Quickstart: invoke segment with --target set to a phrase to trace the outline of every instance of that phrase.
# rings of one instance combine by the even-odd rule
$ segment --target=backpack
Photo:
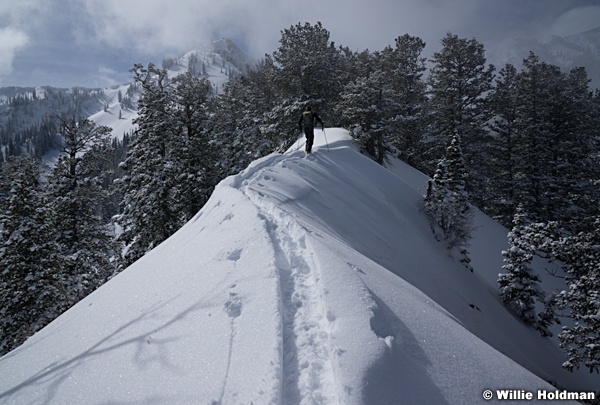
[[[304,128],[313,128],[314,126],[314,120],[313,113],[310,111],[305,111],[303,114],[303,124]]]

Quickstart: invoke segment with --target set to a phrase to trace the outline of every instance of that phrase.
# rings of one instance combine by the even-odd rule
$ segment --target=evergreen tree
[[[465,162],[470,178],[470,190],[481,188],[483,181],[478,175],[477,168],[483,167],[486,159],[483,149],[487,141],[485,137],[484,125],[488,118],[486,107],[486,96],[492,86],[493,75],[494,69],[492,65],[486,66],[486,62],[483,45],[474,39],[469,40],[459,38],[455,35],[449,34],[442,40],[442,50],[433,54],[433,63],[428,80],[431,107],[433,111],[431,125],[431,132],[434,136],[434,142],[428,149],[428,159],[439,157],[454,133],[460,133],[465,145],[464,156]]]
[[[217,157],[215,148],[211,143],[207,132],[208,110],[208,97],[211,91],[211,85],[208,79],[195,77],[189,72],[176,77],[173,81],[174,86],[172,98],[174,105],[174,130],[171,153],[176,166],[177,176],[175,180],[172,209],[180,214],[179,227],[184,224],[195,215],[208,199],[217,180],[219,173],[215,173]]]
[[[273,81],[283,100],[291,100],[296,99],[309,102],[325,116],[330,115],[341,90],[341,84],[338,76],[339,68],[339,53],[334,44],[330,39],[330,34],[319,21],[315,26],[305,22],[305,25],[298,24],[282,31],[279,48],[271,55],[266,55],[275,68]]]
[[[596,217],[592,231],[582,232],[573,236],[562,238],[558,245],[558,257],[564,264],[564,268],[568,275],[566,280],[568,289],[561,292],[558,298],[558,306],[568,310],[570,318],[575,322],[571,325],[565,325],[558,337],[561,348],[565,351],[567,358],[562,366],[571,371],[582,366],[588,367],[589,371],[600,373],[600,230],[600,217]]]
[[[493,116],[489,125],[494,140],[490,143],[490,185],[486,190],[490,197],[485,200],[484,210],[491,213],[497,221],[507,226],[512,220],[516,211],[515,190],[518,150],[516,122],[517,116],[517,95],[516,91],[518,71],[512,64],[507,64],[499,72],[495,87],[490,96],[490,106]]]
[[[553,336],[553,333],[549,329],[549,327],[555,324],[560,324],[562,323],[556,312],[559,304],[558,299],[557,293],[553,292],[545,300],[543,309],[539,314],[538,312],[537,328],[543,336]]]
[[[468,201],[466,190],[466,175],[462,153],[460,136],[455,134],[444,158],[440,160],[433,179],[429,182],[427,193],[425,197],[425,210],[431,221],[432,230],[438,239],[442,239],[446,242],[448,249],[457,249],[460,256],[460,260],[469,270],[473,271],[469,261],[468,242],[471,237],[473,214],[473,210]],[[441,230],[441,236],[436,230]]]
[[[430,224],[433,232],[438,240],[443,239],[443,233],[445,229],[449,228],[450,219],[448,218],[450,214],[448,208],[448,202],[452,196],[447,185],[448,178],[447,163],[445,158],[441,158],[438,162],[434,177],[428,181],[428,186],[425,198],[425,211],[430,219]],[[439,228],[442,232],[441,236],[438,232]]]
[[[64,286],[64,278],[60,272],[61,261],[58,256],[59,249],[51,236],[53,231],[45,198],[40,186],[39,161],[26,156],[10,159],[2,168],[2,177],[8,187],[5,208],[0,214],[0,304],[0,355],[4,354],[18,346],[37,331],[54,319],[68,307],[68,298]]]
[[[540,61],[532,52],[524,62],[525,68],[519,75],[517,83],[518,104],[516,122],[518,134],[519,153],[515,186],[516,199],[525,206],[525,209],[539,221],[557,220],[566,225],[584,212],[586,216],[593,212],[581,210],[591,208],[586,202],[589,195],[591,176],[594,171],[592,167],[593,157],[589,152],[597,137],[597,131],[590,125],[591,109],[591,94],[587,88],[587,78],[584,71],[576,70],[568,75],[562,73],[558,67]]]
[[[513,222],[514,226],[508,235],[509,249],[502,252],[504,258],[503,273],[499,274],[498,282],[500,287],[500,297],[504,304],[514,310],[517,315],[526,323],[535,327],[538,323],[538,317],[535,311],[536,301],[544,301],[545,295],[539,284],[540,280],[531,267],[532,262],[537,246],[531,243],[527,228],[529,224],[522,206],[518,206]]]
[[[580,224],[591,224],[588,217],[594,217],[600,214],[600,190],[592,185],[594,181],[600,178],[600,170],[597,165],[597,157],[600,143],[600,128],[597,124],[598,120],[598,111],[594,109],[592,93],[589,88],[590,81],[583,67],[572,69],[564,78],[563,101],[560,105],[560,114],[556,114],[555,121],[560,133],[553,142],[556,149],[553,153],[554,159],[554,170],[553,174],[557,179],[557,191],[558,197],[551,207],[552,214],[554,218],[567,222],[570,230],[576,233],[587,228]]]
[[[392,148],[404,159],[413,165],[418,162],[420,139],[424,132],[426,98],[425,93],[425,84],[422,80],[425,60],[420,55],[425,45],[421,39],[405,35],[396,39],[396,47],[387,46],[383,51],[371,54],[366,51],[353,57],[357,76],[345,85],[336,109],[342,120],[351,129],[359,142],[381,165],[384,161],[385,153]]]
[[[401,159],[410,164],[417,167],[422,167],[421,158],[422,150],[422,137],[425,133],[428,116],[426,89],[426,85],[422,78],[426,69],[425,65],[426,59],[421,56],[425,43],[419,38],[406,34],[395,39],[395,48],[387,47],[382,54],[382,63],[381,70],[390,76],[390,85],[394,98],[387,119],[389,127],[388,131],[390,144],[395,147]]]
[[[60,156],[48,178],[48,195],[52,214],[50,220],[52,226],[54,238],[61,251],[62,269],[65,285],[72,305],[106,281],[113,272],[112,265],[109,259],[112,252],[112,232],[102,218],[103,203],[108,197],[108,192],[103,187],[103,173],[101,169],[103,161],[109,160],[110,146],[110,128],[103,126],[97,126],[91,121],[87,119],[77,122],[61,119],[61,130],[63,141]]]
[[[220,151],[218,165],[225,175],[237,173],[245,168],[252,161],[268,154],[281,145],[281,139],[269,137],[277,132],[265,130],[265,116],[272,108],[272,89],[265,75],[263,63],[257,67],[248,71],[246,75],[234,78],[224,85],[223,91],[212,103],[214,113],[212,117],[210,127],[212,142]]]
[[[157,69],[152,63],[146,69],[141,65],[135,65],[132,69],[135,81],[143,87],[143,94],[138,102],[139,108],[138,118],[134,121],[138,126],[136,137],[132,142],[125,161],[121,166],[127,174],[119,182],[119,187],[123,197],[123,211],[116,220],[124,230],[118,238],[126,247],[121,263],[121,267],[127,267],[170,236],[179,228],[179,215],[173,208],[172,202],[178,169],[172,154],[173,131],[175,127],[172,95],[169,91],[170,84],[166,70]]]
[[[366,77],[362,77],[346,85],[341,96],[342,100],[338,104],[337,109],[353,126],[353,135],[367,152],[376,159],[378,163],[383,164],[385,153],[385,134],[390,130],[387,121],[390,116],[395,100],[395,94],[391,86],[386,85],[387,75],[379,70]]]

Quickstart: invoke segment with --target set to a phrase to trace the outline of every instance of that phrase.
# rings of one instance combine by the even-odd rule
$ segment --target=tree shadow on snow
[[[214,300],[206,299],[201,300],[185,309],[168,321],[150,329],[131,335],[130,329],[141,329],[139,324],[152,319],[157,311],[161,308],[166,307],[178,297],[174,297],[168,301],[152,306],[139,315],[105,336],[96,343],[90,346],[84,351],[70,358],[47,364],[38,372],[12,388],[0,393],[0,403],[7,401],[12,397],[17,400],[21,391],[31,390],[38,392],[32,396],[39,396],[35,403],[46,404],[52,403],[63,382],[68,381],[75,372],[94,358],[108,352],[129,346],[134,346],[133,362],[142,370],[149,368],[151,364],[159,363],[162,367],[177,371],[177,365],[169,360],[168,344],[176,341],[178,337],[160,338],[154,338],[153,335],[168,329],[175,324],[184,321],[190,314],[203,309],[214,306]]]

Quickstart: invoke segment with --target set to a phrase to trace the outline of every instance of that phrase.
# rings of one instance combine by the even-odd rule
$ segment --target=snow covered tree
[[[383,164],[385,151],[385,135],[389,128],[386,121],[390,116],[391,107],[394,102],[395,94],[390,86],[386,85],[387,75],[381,71],[375,71],[368,77],[360,78],[345,86],[341,99],[336,108],[353,126],[353,135],[367,152],[376,159],[378,163]]]
[[[174,78],[172,84],[176,87],[172,90],[173,110],[173,122],[175,126],[173,130],[172,150],[171,154],[176,165],[177,176],[174,183],[173,210],[179,213],[179,227],[184,224],[195,215],[208,199],[217,181],[214,171],[216,169],[217,153],[209,138],[207,125],[208,117],[208,98],[212,87],[208,79],[194,77],[190,71]]]
[[[442,41],[442,50],[435,53],[432,60],[433,64],[428,81],[432,118],[430,132],[435,136],[434,140],[428,149],[427,155],[429,159],[436,159],[443,153],[443,149],[455,133],[459,133],[463,139],[465,147],[464,152],[465,164],[470,177],[469,190],[481,188],[482,181],[479,177],[476,169],[484,166],[486,160],[483,148],[487,141],[485,137],[484,125],[488,118],[487,110],[485,106],[487,94],[491,88],[494,70],[492,65],[486,66],[485,51],[483,45],[474,39],[469,40],[460,38],[456,35],[448,34]]]
[[[319,21],[315,26],[308,23],[296,25],[282,31],[279,48],[271,55],[267,55],[267,59],[271,61],[275,68],[273,81],[279,92],[282,100],[299,100],[311,103],[314,109],[319,110],[322,116],[330,115],[341,90],[341,84],[338,76],[340,55],[334,44],[330,39],[330,34]]]
[[[431,221],[432,229],[437,238],[445,241],[449,249],[457,249],[460,255],[461,261],[472,272],[468,250],[468,242],[471,237],[473,214],[473,210],[468,201],[468,196],[466,192],[466,177],[459,135],[455,134],[444,158],[439,161],[434,178],[430,180],[425,198],[425,210]],[[441,236],[436,230],[441,230]]]
[[[523,321],[532,326],[536,326],[538,322],[535,306],[537,301],[544,301],[545,295],[539,284],[540,280],[531,267],[534,254],[538,247],[530,241],[527,227],[529,223],[522,206],[518,206],[513,222],[514,226],[508,235],[509,247],[507,251],[503,251],[504,263],[502,267],[505,272],[499,274],[498,282],[500,287],[500,297],[504,304],[513,310]]]
[[[406,34],[395,39],[395,48],[387,47],[381,54],[380,70],[390,77],[390,86],[394,96],[387,119],[389,127],[388,134],[390,144],[395,147],[400,158],[410,164],[417,167],[421,167],[422,143],[422,137],[425,132],[428,115],[426,91],[426,84],[422,77],[426,69],[425,65],[426,59],[421,55],[425,46],[424,40]]]
[[[118,183],[123,197],[122,206],[124,211],[116,218],[123,231],[118,238],[126,247],[120,266],[127,267],[167,238],[177,230],[179,225],[179,216],[171,203],[177,174],[177,166],[171,154],[172,150],[173,132],[175,128],[172,94],[169,90],[170,84],[166,71],[149,64],[147,68],[136,64],[132,70],[135,81],[143,87],[143,94],[138,102],[139,115],[135,122],[138,126],[136,137],[130,145],[126,160],[121,165],[126,174]]]
[[[450,198],[451,194],[448,189],[447,184],[448,175],[446,159],[442,158],[438,162],[434,177],[428,181],[427,191],[425,197],[425,211],[429,217],[432,230],[438,239],[443,238],[443,234],[439,236],[437,230],[439,226],[442,231],[448,227],[449,219],[448,220],[449,213],[447,207],[447,202]]]
[[[252,161],[268,154],[279,148],[283,144],[289,144],[290,134],[298,134],[297,125],[298,117],[294,115],[279,119],[271,116],[284,111],[273,108],[275,104],[275,90],[269,78],[273,68],[268,61],[263,61],[247,70],[243,76],[236,77],[230,80],[225,84],[221,93],[211,104],[211,111],[210,128],[212,143],[220,150],[218,164],[226,175],[237,173],[246,167]]]
[[[562,367],[571,371],[582,366],[587,367],[590,372],[600,373],[600,232],[600,217],[596,217],[593,228],[588,232],[582,232],[576,235],[563,238],[558,245],[558,257],[564,264],[564,268],[568,275],[566,280],[568,289],[561,292],[558,298],[558,306],[568,310],[569,317],[573,319],[574,324],[564,326],[558,337],[561,348],[565,351],[567,358]]]
[[[590,224],[589,217],[594,217],[600,214],[600,190],[592,184],[600,178],[600,170],[597,165],[598,153],[600,142],[600,128],[598,124],[598,111],[594,109],[592,93],[589,87],[590,80],[584,68],[578,67],[563,75],[560,92],[562,96],[561,101],[552,115],[557,134],[551,142],[554,148],[552,154],[553,159],[550,163],[553,170],[552,174],[555,179],[557,196],[552,200],[550,210],[552,218],[565,222],[570,230],[576,233],[586,228],[586,224]]]
[[[40,184],[39,161],[26,156],[10,159],[2,168],[2,178],[8,184],[6,210],[0,212],[0,355],[4,354],[16,347],[63,312],[69,306],[61,272],[62,263],[58,256],[59,248],[52,237],[52,226],[49,220],[49,211]]]
[[[543,336],[553,336],[553,333],[549,329],[551,325],[558,324],[562,324],[561,320],[557,314],[558,304],[558,295],[556,292],[552,292],[545,300],[543,309],[539,314],[538,312],[537,328]]]
[[[426,102],[425,85],[421,78],[424,71],[425,58],[420,56],[425,44],[418,38],[406,35],[397,38],[395,47],[388,46],[383,51],[372,54],[364,53],[356,57],[360,64],[359,75],[353,80],[345,85],[336,109],[353,132],[360,143],[381,165],[388,149],[393,146],[401,157],[413,164],[417,161],[419,141],[424,131],[424,114]]]
[[[575,70],[567,75],[561,72],[559,68],[541,61],[532,52],[524,62],[524,70],[518,75],[517,87],[518,105],[515,122],[518,134],[518,162],[515,186],[516,199],[525,206],[527,212],[539,221],[558,220],[566,226],[575,217],[593,215],[597,205],[589,211],[590,182],[593,178],[593,155],[590,151],[597,139],[597,130],[591,124],[591,94],[587,87],[588,80],[583,70]]]
[[[48,196],[52,214],[50,219],[54,238],[61,251],[62,271],[66,289],[72,305],[102,284],[114,273],[111,262],[113,232],[107,225],[102,216],[102,203],[108,199],[108,192],[103,186],[102,162],[109,160],[111,128],[99,126],[87,119],[77,122],[60,118],[63,141],[61,149],[62,154],[58,159],[48,178]]]
[[[491,212],[495,219],[505,225],[509,224],[512,220],[516,211],[515,188],[518,155],[517,151],[517,137],[516,118],[518,104],[516,89],[518,73],[516,68],[510,64],[506,64],[499,72],[495,87],[489,96],[490,106],[493,116],[489,123],[493,139],[489,144],[490,154],[490,186],[485,190],[492,194],[485,202],[484,210]]]

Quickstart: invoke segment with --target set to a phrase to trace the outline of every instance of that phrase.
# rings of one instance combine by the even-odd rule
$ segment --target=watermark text
[[[521,400],[525,401],[538,400],[555,401],[570,400],[595,400],[597,394],[594,392],[581,392],[561,390],[541,390],[531,391],[519,389],[500,389],[492,390],[488,389],[482,392],[483,399],[488,400],[496,399],[499,400]]]

